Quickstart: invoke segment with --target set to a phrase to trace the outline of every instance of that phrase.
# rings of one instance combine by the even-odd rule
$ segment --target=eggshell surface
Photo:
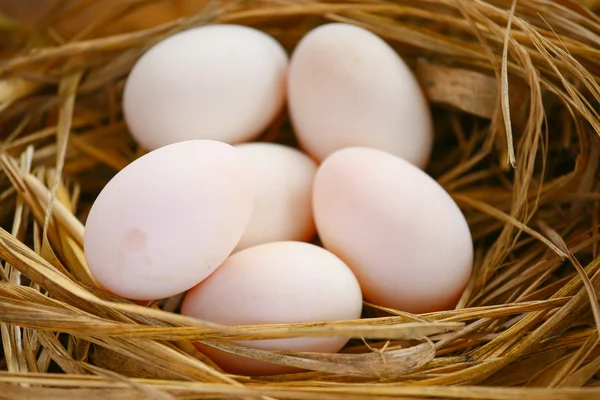
[[[207,140],[196,140],[172,144],[153,151],[132,162],[111,179],[94,202],[86,222],[84,241],[84,251],[92,274],[105,289],[120,296],[136,300],[154,300],[181,293],[195,285],[214,271],[233,250],[244,231],[252,210],[254,197],[244,163],[236,149],[228,144]]]
[[[397,155],[422,168],[427,164],[432,148],[432,124],[430,110],[418,83],[411,71],[394,50],[378,36],[365,29],[345,23],[333,23],[320,26],[306,34],[298,44],[291,57],[288,81],[288,106],[292,122],[301,145],[308,153],[320,161],[333,152],[342,148],[358,146],[378,148]]]
[[[275,39],[256,29],[237,25],[219,24],[190,29],[166,38],[147,51],[136,63],[127,79],[123,99],[123,109],[126,122],[134,138],[145,148],[150,150],[179,141],[198,139],[210,139],[233,143],[250,140],[260,134],[282,109],[285,100],[286,80],[288,57],[283,48]]]
[[[337,255],[352,269],[360,283],[365,299],[381,306],[416,313],[421,313],[445,309],[453,306],[460,296],[470,277],[473,260],[473,246],[469,227],[459,208],[447,192],[431,177],[405,160],[380,150],[368,148],[347,148],[334,153],[322,163],[316,175],[313,196],[314,211],[317,230],[325,248]]]
[[[235,146],[247,163],[252,180],[255,197],[254,209],[245,232],[237,246],[236,251],[263,243],[294,240],[299,241],[308,241],[316,234],[312,210],[312,188],[317,166],[315,162],[307,156],[294,148],[272,143],[246,143]]]
[[[182,314],[226,325],[285,323],[333,321],[360,318],[362,303],[360,288],[356,279],[350,270],[338,257],[319,247],[306,243],[289,241],[264,244],[243,250],[230,256],[215,273],[187,293],[182,306]],[[341,337],[297,338],[235,342],[241,345],[259,349],[333,353],[339,351],[349,339]],[[283,373],[292,372],[295,368],[260,361],[227,353],[203,345],[198,348],[227,372],[247,375]]]

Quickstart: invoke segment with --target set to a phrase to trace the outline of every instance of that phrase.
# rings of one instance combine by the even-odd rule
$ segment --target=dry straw
[[[106,27],[126,13],[137,13],[152,1],[129,0],[99,16],[73,38],[60,38],[51,28],[66,20],[75,20],[94,1],[58,1],[33,32],[15,22],[1,17],[3,59],[0,65],[0,220],[0,257],[5,260],[0,269],[0,313],[2,344],[0,398],[13,399],[330,399],[600,399],[600,311],[596,294],[600,288],[599,180],[600,18],[592,11],[597,2],[522,0],[313,1],[309,0],[236,1],[210,5],[202,13],[143,30],[106,35]],[[193,26],[221,22],[247,24],[267,31],[290,49],[306,31],[329,20],[361,25],[389,41],[410,62],[434,108],[437,144],[429,171],[452,194],[467,216],[475,240],[476,260],[474,276],[455,310],[415,315],[364,305],[369,319],[331,323],[226,327],[169,313],[177,306],[177,297],[144,308],[96,289],[82,253],[83,220],[93,198],[112,175],[141,154],[128,135],[119,110],[124,79],[136,59],[151,45],[167,35]],[[193,340],[236,353],[304,368],[308,371],[293,375],[250,378],[225,374],[194,350]],[[354,337],[341,355],[266,352],[236,347],[228,339],[339,335]],[[290,142],[289,125],[284,116],[262,138]]]

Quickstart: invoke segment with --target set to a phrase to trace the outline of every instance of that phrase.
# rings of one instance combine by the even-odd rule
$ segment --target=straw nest
[[[93,1],[60,2],[34,31],[24,30],[18,23],[1,18],[3,54],[0,85],[0,220],[0,257],[5,260],[0,271],[0,315],[2,342],[0,399],[185,399],[208,398],[279,399],[448,398],[491,399],[600,399],[600,312],[597,295],[600,285],[600,207],[599,180],[600,18],[592,12],[595,2],[532,0],[487,0],[352,1],[270,0],[212,4],[199,14],[137,31],[106,34],[106,28],[123,13],[137,13],[148,1],[127,1],[99,16],[71,39],[62,41],[49,27],[64,20],[76,19]],[[223,22],[245,24],[265,30],[290,49],[307,30],[326,21],[341,21],[366,27],[389,41],[414,69],[433,107],[436,126],[436,147],[429,171],[453,196],[468,218],[476,247],[475,273],[456,309],[417,316],[365,304],[366,319],[333,323],[226,327],[176,315],[177,297],[143,307],[95,289],[82,252],[83,222],[95,195],[115,173],[141,154],[128,134],[120,113],[120,95],[129,69],[144,50],[161,38],[192,26]],[[194,349],[193,340],[240,354],[305,368],[307,373],[252,378],[224,374]],[[237,347],[227,340],[344,334],[354,338],[341,355],[264,352]],[[292,141],[285,116],[266,132],[262,140]]]

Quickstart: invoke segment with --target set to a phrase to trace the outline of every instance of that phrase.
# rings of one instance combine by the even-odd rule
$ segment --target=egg
[[[227,258],[239,241],[249,220],[253,207],[254,195],[243,159],[233,146],[221,142],[206,140],[195,140],[172,144],[150,152],[134,161],[115,175],[101,191],[92,206],[85,225],[84,251],[92,275],[109,292],[135,300],[154,300],[178,294],[194,286],[208,276]]]
[[[151,150],[180,141],[196,139],[207,139],[233,143],[248,141],[259,135],[273,120],[284,106],[288,63],[287,53],[277,41],[261,31],[248,27],[226,24],[218,24],[199,27],[180,32],[161,41],[148,50],[136,63],[126,81],[123,97],[123,111],[125,120],[133,136],[144,148]]]
[[[182,305],[181,314],[226,325],[316,322],[356,319],[360,317],[362,305],[360,287],[353,273],[339,258],[322,248],[308,243],[287,241],[263,244],[243,250],[230,256],[215,273],[187,293]],[[332,353],[340,350],[349,339],[344,337],[325,337],[299,338],[247,341],[238,341],[237,344],[258,349]],[[286,373],[297,369],[273,363],[269,363],[231,354],[203,345],[198,345],[199,349],[227,372],[248,375]]]
[[[365,299],[377,305],[415,313],[421,313],[447,309],[456,303],[470,278],[473,260],[473,245],[469,227],[460,209],[447,192],[429,175],[403,159],[378,149],[356,147],[343,149],[333,153],[320,166],[315,179],[313,202],[317,230],[325,248],[337,255],[352,269],[360,283]]]
[[[313,29],[300,40],[291,57],[288,81],[288,106],[291,119],[300,144],[311,155],[320,161],[333,152],[346,147],[371,147],[383,150],[404,158],[415,165],[423,168],[429,160],[433,142],[431,114],[427,102],[415,77],[399,55],[383,40],[366,29],[345,23],[330,23]]]
[[[254,208],[246,230],[237,246],[236,251],[260,244],[279,241],[309,241],[316,234],[312,211],[312,188],[317,166],[315,162],[303,153],[293,148],[279,144],[254,142],[237,145],[237,149],[247,163],[251,177],[255,196]]]

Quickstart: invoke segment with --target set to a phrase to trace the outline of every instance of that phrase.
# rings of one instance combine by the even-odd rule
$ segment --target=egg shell
[[[469,227],[459,208],[448,193],[431,177],[405,160],[380,150],[368,148],[347,148],[333,153],[320,166],[315,179],[313,202],[317,231],[325,247],[345,261],[359,279],[364,298],[377,305],[415,313],[421,313],[445,309],[453,306],[460,296],[470,277],[473,260],[473,246]]]
[[[126,122],[134,138],[145,148],[150,150],[179,141],[198,139],[208,139],[234,143],[250,140],[259,135],[272,121],[281,110],[285,102],[286,80],[288,57],[284,49],[275,39],[257,29],[236,25],[222,24],[205,26],[187,30],[166,38],[148,50],[136,63],[127,79],[124,90],[123,109]]]
[[[132,162],[112,178],[100,193],[93,204],[86,222],[84,240],[84,249],[91,273],[105,289],[123,297],[138,300],[154,300],[178,294],[194,286],[214,271],[232,251],[242,235],[251,214],[254,196],[244,162],[234,147],[224,143],[206,140],[196,140],[176,143],[153,151]]]
[[[307,152],[320,161],[333,152],[346,147],[360,146],[378,148],[397,155],[422,168],[427,164],[432,149],[433,137],[430,109],[418,83],[411,71],[395,51],[382,39],[366,29],[345,23],[331,23],[315,28],[303,37],[292,54],[288,79],[288,106],[292,122],[300,143]]]
[[[230,256],[214,274],[186,294],[181,310],[182,314],[226,325],[314,322],[356,319],[360,317],[362,302],[359,284],[350,270],[339,258],[322,248],[307,243],[286,241],[264,244],[243,250]],[[259,349],[333,353],[339,351],[349,339],[342,337],[323,337],[319,338],[297,338],[250,341],[238,341],[237,344]],[[272,363],[268,363],[219,351],[200,344],[199,349],[227,372],[247,375],[284,373],[297,371],[297,369]]]
[[[255,142],[238,145],[236,147],[247,163],[252,180],[255,197],[254,209],[245,232],[237,246],[236,251],[264,243],[280,241],[309,241],[316,233],[312,210],[312,190],[317,164],[310,158],[301,152],[291,147],[273,143],[261,143]]]

